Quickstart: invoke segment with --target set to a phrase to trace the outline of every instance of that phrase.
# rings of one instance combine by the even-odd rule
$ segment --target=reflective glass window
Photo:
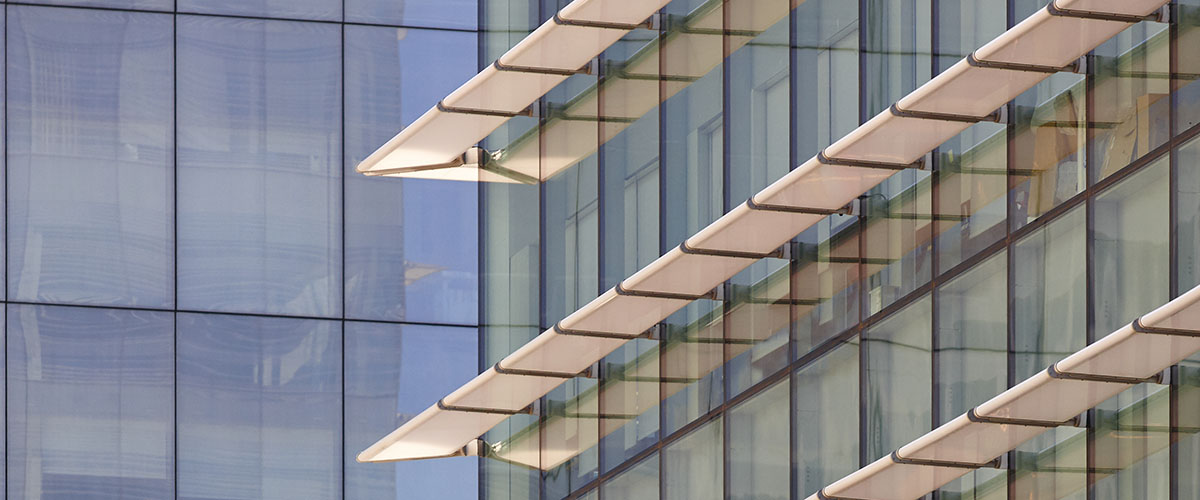
[[[342,6],[338,0],[176,0],[178,11],[182,12],[293,19],[330,20],[341,20]]]
[[[9,306],[7,315],[8,497],[37,499],[74,498],[160,500],[175,495],[173,317],[172,313],[49,306]]]
[[[1094,278],[1093,296],[1095,303],[1095,338],[1102,337],[1167,301],[1169,297],[1168,202],[1168,160],[1164,157],[1154,164],[1134,174],[1097,196],[1093,202],[1094,222],[1092,271]]]
[[[712,420],[663,448],[664,472],[664,497],[669,500],[718,500],[723,498],[723,478],[724,474],[722,418]]]
[[[194,16],[179,16],[178,29],[178,292],[181,309],[333,316],[341,314],[341,190],[338,160],[341,156],[341,34],[338,25]]]
[[[478,314],[478,187],[475,183],[362,176],[354,170],[357,164],[475,73],[476,35],[451,31],[345,26],[345,119],[346,131],[345,190],[345,304],[347,317],[362,319],[474,324]]]
[[[867,460],[872,461],[887,454],[932,429],[931,394],[932,381],[931,366],[932,311],[930,298],[926,296],[867,329],[862,340],[864,372],[866,377],[866,405],[865,414],[868,440],[865,444]]]
[[[1173,152],[1175,164],[1175,190],[1173,194],[1176,212],[1176,219],[1174,228],[1177,246],[1176,250],[1178,287],[1175,293],[1183,293],[1200,284],[1200,167],[1200,140],[1193,139]]]
[[[1006,389],[1008,331],[1007,324],[1007,294],[1006,255],[1002,252],[949,281],[935,292],[938,307],[934,357],[937,368],[935,389],[938,400],[938,424],[948,422]],[[964,500],[1006,499],[1007,474],[995,469],[979,469],[942,487],[942,495]]]
[[[601,361],[604,379],[599,402],[602,468],[606,471],[611,470],[656,443],[660,436],[660,361],[658,340],[638,339],[626,343]]]
[[[1177,452],[1175,465],[1178,498],[1182,500],[1193,500],[1200,499],[1200,475],[1191,473],[1200,467],[1200,356],[1193,356],[1180,364],[1175,373],[1176,406],[1174,410],[1178,416],[1176,423],[1181,434],[1179,442],[1175,445]]]
[[[425,460],[393,465],[356,463],[354,456],[472,378],[477,372],[477,330],[470,328],[347,322],[345,328],[345,494],[346,500],[373,499],[439,498],[465,500],[478,498],[477,481],[478,462],[474,459]]]
[[[656,500],[660,498],[659,491],[659,456],[655,454],[638,463],[620,474],[603,483],[600,488],[600,497],[605,498],[615,498],[631,500]]]
[[[393,0],[344,0],[345,21],[361,23],[446,28],[476,29],[479,6],[479,0],[408,0],[401,2]]]
[[[186,499],[214,498],[233,499],[335,499],[341,497],[342,473],[342,330],[336,321],[180,313],[177,318],[177,347],[178,497]]]
[[[1166,141],[1169,135],[1170,103],[1169,95],[1170,35],[1167,24],[1146,21],[1134,24],[1097,48],[1091,59],[1095,67],[1091,92],[1094,105],[1094,114],[1089,118],[1094,131],[1091,139],[1093,179],[1100,180],[1145,155]]]
[[[155,14],[22,6],[10,8],[8,68],[8,296],[16,300],[154,307],[171,307],[174,293],[173,201],[173,40],[171,16]]]
[[[1172,55],[1175,59],[1172,91],[1175,95],[1172,112],[1174,116],[1176,134],[1200,124],[1200,51],[1188,50],[1176,50]],[[1174,21],[1176,33],[1172,35],[1175,39],[1176,48],[1195,47],[1200,41],[1200,3],[1196,0],[1178,0],[1174,6]]]
[[[174,9],[174,0],[40,0],[36,3],[47,5],[80,6],[93,7],[105,7],[121,9],[131,9],[165,11],[169,11]]]
[[[1086,186],[1085,172],[1087,127],[1086,118],[1086,80],[1084,75],[1062,72],[1050,76],[1013,100],[1010,116],[1013,130],[1009,150],[1012,154],[1009,182],[1011,197],[1010,226],[1015,229],[1021,227],[1081,192]]]
[[[727,415],[729,422],[729,489],[735,498],[789,499],[790,442],[782,437],[789,435],[789,418],[790,384],[785,380],[755,395],[745,402],[730,409]]]
[[[800,163],[812,157],[822,148],[832,143],[859,125],[859,3],[839,0],[808,0],[793,9],[792,71],[791,80],[795,90],[793,97],[794,109],[792,141],[795,149],[794,163]]]
[[[790,64],[792,60],[789,48],[790,30],[790,0],[769,0],[749,3],[729,10],[728,28],[761,33],[746,42],[747,37],[728,36],[729,49],[737,49],[728,59],[729,84],[728,89],[727,117],[729,134],[730,180],[729,193],[731,206],[744,200],[787,173],[792,166],[790,133],[791,109]]]
[[[860,348],[858,338],[852,338],[795,372],[792,377],[793,397],[796,401],[792,445],[796,451],[796,468],[794,478],[798,492],[804,496],[813,494],[823,487],[858,469],[860,461]]]
[[[933,176],[930,172],[909,169],[895,174],[868,192],[862,201],[866,215],[862,258],[867,273],[865,315],[874,314],[928,282],[932,278],[933,256],[932,248],[933,214]]]
[[[929,79],[931,69],[932,29],[931,0],[869,0],[864,5],[863,15],[865,19],[863,26],[865,33],[862,50],[866,52],[863,65],[862,84],[865,119],[882,111]]]
[[[663,405],[664,433],[668,435],[715,409],[724,401],[724,376],[726,371],[723,365],[726,348],[725,316],[723,302],[700,300],[690,304],[664,321],[666,335],[660,346],[661,351],[660,358],[662,374],[661,386]]]
[[[795,355],[800,356],[858,322],[860,309],[862,284],[860,278],[863,268],[860,261],[860,225],[856,216],[834,215],[825,218],[799,235],[797,250],[793,256],[792,301],[797,319],[793,321],[796,330]]]

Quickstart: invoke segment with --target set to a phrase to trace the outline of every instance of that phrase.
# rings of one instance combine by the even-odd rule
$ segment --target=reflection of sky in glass
[[[477,317],[477,186],[473,183],[364,177],[353,170],[356,164],[447,95],[475,73],[476,34],[463,32],[347,26],[346,31],[346,314],[352,318],[474,324]]]
[[[477,29],[478,0],[345,0],[345,13],[347,22],[364,22],[376,24],[467,29]],[[432,53],[445,54],[440,51],[429,51]]]
[[[468,328],[347,322],[345,335],[346,475],[347,499],[424,498],[474,499],[478,496],[476,482],[462,479],[474,477],[478,465],[475,459],[460,458],[387,464],[359,464],[353,460],[356,454],[473,377],[477,370],[477,329]]]

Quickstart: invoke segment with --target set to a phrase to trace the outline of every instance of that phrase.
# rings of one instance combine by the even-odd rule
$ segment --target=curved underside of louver
[[[1164,1],[1058,0],[993,40],[732,211],[544,333],[360,454],[360,461],[387,461],[489,453],[478,445],[477,437],[513,414],[526,412],[534,401],[692,301],[709,296],[712,289],[757,260],[771,255],[794,236],[829,214],[836,212],[898,170],[917,167],[926,153],[978,121],[993,119],[996,110],[1047,76],[1071,64],[1099,44],[1132,24],[1155,13]],[[570,457],[567,451],[554,458],[542,457],[520,462],[547,469]],[[924,448],[899,451],[898,460],[919,459]],[[860,495],[836,489],[842,481],[825,490],[831,497]],[[1063,373],[1079,368],[1062,364],[1057,365]],[[461,156],[461,149],[449,157]]]

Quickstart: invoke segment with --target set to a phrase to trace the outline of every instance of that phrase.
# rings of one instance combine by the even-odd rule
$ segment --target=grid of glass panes
[[[669,317],[653,337],[630,343],[601,362],[599,378],[579,378],[549,395],[544,408],[566,408],[538,419],[516,417],[488,435],[490,441],[533,447],[581,446],[578,456],[544,472],[491,460],[484,463],[483,496],[488,499],[802,498],[971,408],[1138,315],[1200,283],[1200,56],[1186,49],[1200,39],[1200,1],[1172,1],[1172,24],[1142,21],[1089,54],[1088,72],[1055,74],[1009,104],[1007,124],[979,123],[937,149],[932,170],[900,173],[862,197],[859,216],[832,216],[795,238],[790,260],[764,259],[726,283],[722,301],[700,301]],[[579,131],[578,161],[540,185],[485,185],[481,200],[482,246],[481,321],[484,361],[495,361],[644,265],[974,49],[1046,4],[1048,0],[721,1],[673,0],[658,31],[636,30],[604,54],[601,74],[574,77],[546,98],[544,119],[513,121],[484,141],[493,150],[534,146],[551,152],[566,122]],[[936,492],[936,498],[1200,498],[1200,486],[1191,472],[1200,461],[1198,361],[1174,367],[1170,385],[1140,385],[1091,411],[1090,428],[1059,428],[1023,445],[1008,458],[1009,471],[976,471]],[[481,17],[482,53],[494,57],[566,2],[549,0],[483,0],[496,15]],[[588,102],[591,121],[553,112]]]
[[[478,190],[467,184],[365,178],[353,172],[355,164],[478,70],[478,2],[468,0],[34,0],[0,4],[4,113],[4,330],[5,498],[244,499],[478,498],[478,461],[467,459],[398,465],[356,463],[355,454],[478,372]]]

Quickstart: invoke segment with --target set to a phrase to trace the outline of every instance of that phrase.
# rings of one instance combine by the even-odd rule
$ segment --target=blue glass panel
[[[8,498],[53,499],[87,498],[92,499],[161,500],[174,495],[173,354],[173,320],[172,313],[49,306],[8,306],[7,381],[9,479],[7,488]]]
[[[476,459],[448,459],[400,463],[395,465],[356,463],[355,455],[469,380],[478,372],[478,334],[475,328],[440,327],[347,322],[345,337],[346,499],[388,499],[429,498],[478,500],[478,464]]]
[[[178,11],[185,12],[294,19],[330,20],[341,20],[342,6],[340,0],[176,0]]]
[[[174,8],[174,0],[37,0],[38,4],[73,6],[106,7],[126,9],[169,11]]]
[[[478,0],[407,0],[403,1],[389,0],[345,0],[345,17],[348,22],[412,26],[423,26],[443,28],[458,28],[476,30],[479,7]]]
[[[178,17],[178,162],[179,305],[186,309],[338,316],[341,309],[341,193],[338,160],[341,156],[341,105],[340,26],[325,24],[183,16]]]
[[[172,20],[169,15],[13,6],[10,20],[9,85],[9,225],[8,296],[16,300],[171,307],[174,293],[172,126],[173,87]]]
[[[475,34],[445,31],[346,26],[346,171],[345,281],[347,317],[366,319],[475,324],[478,314],[478,187],[475,183],[369,177],[356,173],[353,168],[363,159],[475,73],[477,44]]]
[[[341,330],[335,321],[197,314],[180,314],[177,319],[178,499],[336,499],[341,497],[342,423]]]

